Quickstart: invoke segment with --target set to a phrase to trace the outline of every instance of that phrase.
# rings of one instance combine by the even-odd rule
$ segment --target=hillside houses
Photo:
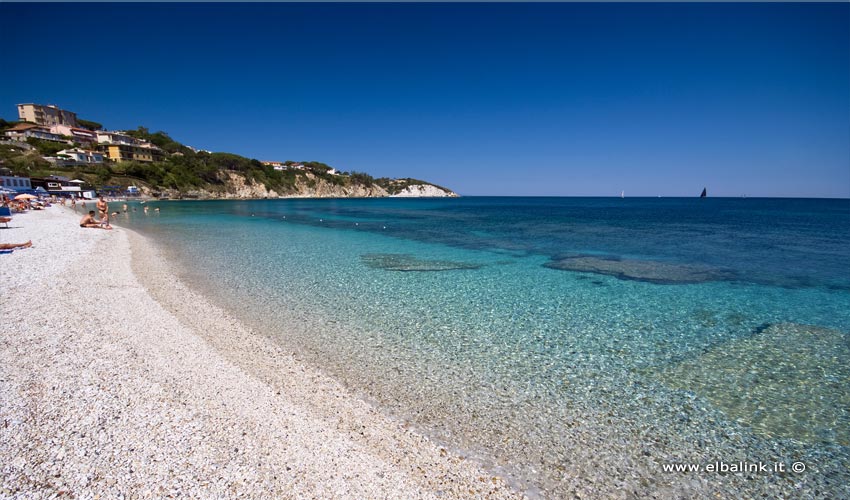
[[[82,145],[87,146],[98,143],[98,138],[96,132],[83,128],[73,127],[66,125],[55,125],[50,128],[52,133],[66,137],[70,137],[72,141]]]
[[[24,142],[29,138],[59,142],[64,142],[62,138],[59,134],[55,134],[51,132],[50,128],[31,123],[19,123],[10,129],[6,130],[5,135],[9,139],[17,141]]]
[[[104,159],[114,162],[133,161],[147,163],[163,161],[166,153],[154,144],[138,139],[120,131],[95,131],[79,127],[76,113],[61,109],[53,105],[43,105],[27,103],[17,105],[20,122],[4,133],[9,140],[25,142],[30,138],[67,144],[73,147],[59,152],[56,157],[45,158],[56,165],[73,165],[102,163]],[[70,155],[72,162],[63,161],[62,155]]]
[[[167,153],[152,143],[138,139],[120,131],[92,130],[81,125],[93,123],[78,119],[75,112],[61,109],[54,105],[43,105],[31,103],[17,104],[19,122],[4,131],[5,142],[15,148],[57,152],[42,157],[55,167],[65,168],[80,167],[91,167],[110,162],[132,161],[146,163],[163,161]],[[95,191],[82,188],[82,181],[69,179],[62,176],[34,177],[19,177],[4,168],[0,177],[0,187],[6,192],[32,193],[37,189],[52,195],[93,197]],[[133,186],[136,191],[128,194],[138,195],[138,189]],[[53,149],[44,146],[55,143]],[[37,143],[32,140],[45,141]]]
[[[98,150],[104,152],[110,160],[118,162],[125,161],[152,162],[164,161],[165,153],[161,149],[151,143],[143,141],[118,131],[97,131]]]
[[[103,153],[91,150],[85,150],[77,148],[58,151],[55,157],[44,157],[49,161],[57,165],[68,166],[87,165],[102,164],[105,159]],[[55,161],[50,160],[55,159]]]
[[[281,171],[289,169],[300,170],[304,170],[305,168],[304,164],[290,162],[270,161],[262,161],[262,165],[271,166],[275,170]]]
[[[42,140],[69,143],[76,143],[86,147],[97,143],[97,135],[92,131],[85,129],[63,125],[46,126],[30,123],[19,123],[5,132],[5,136],[12,140],[24,142],[30,137]]]

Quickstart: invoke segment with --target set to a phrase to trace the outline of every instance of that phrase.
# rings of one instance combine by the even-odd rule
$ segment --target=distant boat
[[[700,198],[706,198],[707,196],[707,192],[706,188],[704,188],[701,193]]]
[[[621,198],[624,198],[624,191],[621,191]]]

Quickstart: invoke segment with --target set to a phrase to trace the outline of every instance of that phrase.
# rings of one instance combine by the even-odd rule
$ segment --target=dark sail
[[[704,188],[700,196],[700,198],[704,198],[707,197],[707,192],[706,188]]]

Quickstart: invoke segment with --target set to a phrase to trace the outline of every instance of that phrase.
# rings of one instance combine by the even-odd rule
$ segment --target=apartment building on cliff
[[[49,127],[57,125],[65,125],[71,127],[76,127],[78,126],[76,113],[61,109],[54,105],[43,105],[31,103],[17,104],[19,119],[20,121],[31,122],[42,126]]]

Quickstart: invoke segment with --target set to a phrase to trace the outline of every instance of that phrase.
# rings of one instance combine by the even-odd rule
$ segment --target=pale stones
[[[829,442],[846,446],[850,443],[850,336],[837,330],[782,322],[759,330],[751,336],[727,342],[661,372],[661,380],[671,387],[692,391],[709,401],[731,418],[752,427],[755,432],[772,437],[791,438],[808,442]]]

